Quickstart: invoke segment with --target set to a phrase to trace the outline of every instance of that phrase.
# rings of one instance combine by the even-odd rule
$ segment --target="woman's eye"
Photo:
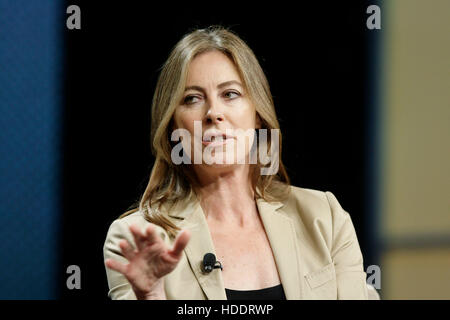
[[[199,98],[200,97],[194,96],[189,96],[185,97],[183,101],[185,105],[186,104],[192,104],[198,102]]]
[[[233,91],[228,91],[224,93],[224,96],[229,99],[233,99],[241,95],[237,92]]]

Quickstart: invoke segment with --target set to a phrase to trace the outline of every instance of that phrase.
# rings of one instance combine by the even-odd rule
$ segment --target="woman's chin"
[[[209,168],[229,168],[234,166],[237,164],[234,162],[228,162],[230,163],[223,161],[224,162],[207,161],[209,162],[204,161],[203,165],[204,165]]]
[[[217,171],[226,170],[224,171],[232,170],[241,166],[245,164],[238,164],[236,160],[226,161],[204,161],[207,159],[203,159],[203,161],[202,166],[206,169]]]

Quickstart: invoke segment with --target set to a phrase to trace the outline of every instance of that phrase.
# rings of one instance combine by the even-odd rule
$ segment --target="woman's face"
[[[260,128],[260,121],[244,87],[243,82],[233,62],[224,54],[218,51],[210,51],[201,54],[194,58],[189,65],[184,95],[174,114],[174,129],[186,129],[190,134],[190,146],[192,163],[199,164],[198,157],[193,156],[193,152],[200,152],[202,157],[201,164],[206,164],[213,167],[220,167],[238,163],[249,162],[248,156],[250,147],[253,143],[255,128]],[[186,143],[183,138],[183,145]]]

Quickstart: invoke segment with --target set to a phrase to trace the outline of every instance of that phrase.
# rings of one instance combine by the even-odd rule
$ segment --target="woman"
[[[341,207],[333,194],[291,186],[283,164],[278,158],[281,153],[281,137],[268,82],[253,52],[237,35],[221,27],[192,31],[175,46],[161,72],[153,99],[152,112],[152,150],[156,158],[147,187],[137,207],[127,212],[113,222],[108,232],[104,247],[104,252],[109,288],[109,297],[116,299],[367,299],[366,275],[363,269],[363,259],[351,218]],[[213,253],[223,268],[206,269],[203,261],[207,253]],[[269,163],[265,157],[270,154]]]

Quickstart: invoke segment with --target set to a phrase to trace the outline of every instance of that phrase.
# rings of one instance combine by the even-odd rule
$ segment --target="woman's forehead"
[[[196,56],[189,64],[186,82],[186,86],[192,86],[204,84],[214,84],[217,86],[223,83],[234,81],[234,84],[242,83],[238,70],[232,60],[224,54],[218,51],[209,51]]]

